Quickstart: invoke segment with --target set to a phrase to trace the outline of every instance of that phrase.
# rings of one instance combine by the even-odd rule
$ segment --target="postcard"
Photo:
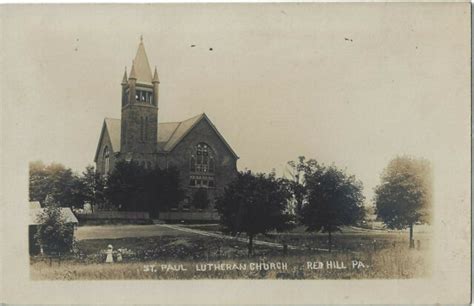
[[[343,304],[464,304],[470,301],[471,211],[471,3],[189,3],[1,5],[2,225],[2,302],[9,304]]]

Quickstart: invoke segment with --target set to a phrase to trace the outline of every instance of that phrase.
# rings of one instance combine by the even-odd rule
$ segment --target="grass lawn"
[[[260,235],[256,239],[289,244],[299,247],[298,251],[289,249],[285,255],[282,249],[263,245],[255,245],[255,256],[248,258],[246,243],[241,241],[196,235],[165,235],[146,237],[127,237],[115,239],[88,239],[78,241],[74,254],[62,258],[60,262],[56,260],[50,261],[39,256],[31,258],[31,278],[35,280],[48,279],[191,279],[199,278],[204,279],[238,278],[245,279],[336,279],[367,278],[371,279],[428,277],[429,273],[429,240],[427,235],[419,235],[422,249],[408,250],[408,235],[404,233],[344,233],[334,235],[334,251],[330,253],[317,251],[313,248],[327,248],[327,235],[293,232],[295,233]],[[119,263],[105,264],[105,251],[108,244],[112,244],[115,250],[122,249],[123,261]],[[270,263],[280,263],[280,267],[269,267]],[[203,230],[207,227],[203,225],[194,229]],[[215,230],[208,225],[207,231]]]

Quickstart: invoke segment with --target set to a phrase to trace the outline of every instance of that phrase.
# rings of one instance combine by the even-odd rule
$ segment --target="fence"
[[[149,219],[149,212],[139,212],[117,211],[98,211],[93,213],[76,213],[77,218],[80,220],[136,220]]]
[[[188,221],[217,221],[220,219],[218,213],[214,211],[191,212],[179,211],[175,212],[171,211],[172,212],[160,212],[159,218],[160,220],[173,221],[187,220]]]

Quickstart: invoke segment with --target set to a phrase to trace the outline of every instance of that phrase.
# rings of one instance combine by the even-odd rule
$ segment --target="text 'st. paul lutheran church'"
[[[126,70],[122,82],[121,119],[115,119],[105,118],[94,160],[96,164],[97,171],[102,174],[107,174],[112,171],[116,162],[120,160],[134,161],[146,168],[157,167],[163,168],[174,166],[179,169],[181,185],[186,191],[186,196],[183,202],[167,212],[160,213],[160,219],[177,220],[212,220],[218,218],[213,207],[216,196],[222,192],[224,188],[237,174],[236,164],[238,157],[216,128],[204,113],[180,122],[159,122],[158,117],[159,93],[159,80],[156,67],[152,74],[143,43],[141,40],[128,78]],[[207,192],[210,203],[209,207],[202,209],[197,209],[191,206],[193,196],[197,189],[203,189]]]

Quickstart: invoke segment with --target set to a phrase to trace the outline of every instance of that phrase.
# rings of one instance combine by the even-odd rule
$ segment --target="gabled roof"
[[[158,128],[158,142],[164,149],[164,147],[168,142],[175,131],[180,124],[182,122],[171,122],[167,123],[159,123]]]
[[[66,208],[62,207],[60,210],[61,216],[65,219],[65,223],[78,223],[78,220],[70,208]],[[44,208],[33,208],[29,210],[29,214],[30,218],[29,225],[36,225],[41,224],[39,221],[39,217],[44,210]]]
[[[121,119],[105,118],[102,127],[96,152],[94,158],[95,163],[98,157],[99,152],[101,143],[105,133],[107,131],[109,136],[112,148],[111,149],[113,153],[120,152],[120,145]]]
[[[202,120],[206,120],[211,127],[224,144],[235,158],[238,158],[237,154],[233,150],[227,142],[207,116],[205,113],[204,113],[181,122],[175,131],[166,145],[164,149],[169,152],[172,151],[183,138],[190,133],[193,128]]]
[[[200,121],[204,115],[205,114],[201,114],[199,115],[191,118],[181,122],[179,124],[171,136],[169,140],[166,144],[164,148],[165,151],[171,151],[179,142],[186,135],[187,135],[192,128],[196,123]]]
[[[151,84],[153,78],[152,73],[148,59],[146,53],[143,42],[141,39],[134,61],[133,62],[132,68],[134,68],[135,74],[135,79],[136,77],[138,83],[142,82],[149,83]]]
[[[171,152],[185,136],[202,120],[206,120],[217,135],[233,155],[237,158],[238,157],[216,128],[209,119],[205,113],[204,113],[180,122],[176,122],[158,123],[158,140],[157,138],[158,145],[158,151]],[[94,160],[96,162],[99,153],[100,147],[104,133],[107,131],[112,144],[112,152],[115,153],[120,152],[121,119],[117,119],[105,118]]]
[[[117,119],[109,118],[105,118],[105,124],[109,133],[109,137],[111,142],[112,148],[112,152],[120,152],[121,138],[120,132],[121,130],[121,120]],[[110,132],[112,131],[113,133]]]

